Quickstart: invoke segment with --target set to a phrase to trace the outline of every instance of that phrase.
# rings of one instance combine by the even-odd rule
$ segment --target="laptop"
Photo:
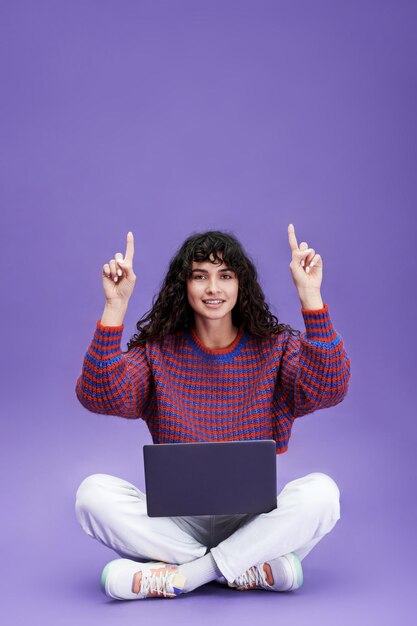
[[[246,440],[240,441],[184,443],[143,445],[147,514],[151,517],[265,513],[277,508],[276,453],[276,444],[274,440]]]

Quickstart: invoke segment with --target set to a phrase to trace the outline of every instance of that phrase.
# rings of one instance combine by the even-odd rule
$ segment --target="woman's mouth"
[[[204,304],[205,304],[211,308],[220,306],[225,301],[217,299],[212,299],[210,300],[203,300]]]

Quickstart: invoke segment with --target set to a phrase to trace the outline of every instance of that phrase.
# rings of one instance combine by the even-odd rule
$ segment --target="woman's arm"
[[[291,415],[295,418],[312,412],[318,409],[334,406],[342,401],[347,394],[350,375],[350,360],[344,347],[343,339],[335,330],[331,321],[327,305],[325,303],[322,308],[317,310],[311,310],[301,309],[305,324],[306,330],[299,338],[289,335],[281,360],[281,364],[277,382],[275,395],[279,404],[286,405]]]
[[[277,381],[275,397],[282,405],[286,405],[291,415],[297,417],[310,413],[318,409],[334,406],[343,400],[347,393],[350,376],[350,360],[345,350],[342,338],[335,330],[331,321],[327,305],[323,303],[320,290],[323,276],[323,262],[321,256],[304,241],[298,246],[294,227],[291,223],[288,228],[288,238],[292,256],[290,267],[292,278],[300,299],[306,330],[299,338],[289,335],[281,360],[280,371]]]
[[[130,230],[127,236],[125,257],[120,253],[116,253],[114,258],[103,265],[102,278],[106,301],[102,317],[97,323],[93,338],[85,356],[81,374],[76,383],[76,394],[81,404],[92,412],[131,418],[144,417],[144,412],[151,396],[153,385],[152,376],[146,356],[145,348],[136,346],[123,355],[120,347],[123,328],[123,322],[136,280],[136,276],[133,269],[134,245],[134,235]]]
[[[152,375],[148,364],[144,347],[136,346],[123,355],[120,347],[123,328],[123,324],[116,326],[105,326],[98,320],[92,341],[85,355],[81,374],[76,383],[76,395],[81,404],[87,409],[92,412],[129,418],[135,418],[142,417],[150,398],[152,387]]]

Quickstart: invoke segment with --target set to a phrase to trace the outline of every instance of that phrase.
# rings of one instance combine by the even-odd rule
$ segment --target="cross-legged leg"
[[[252,569],[255,573],[256,582],[261,578],[261,586],[273,590],[289,589],[288,580],[280,581],[279,562],[281,558],[286,562],[286,568],[296,568],[289,557],[303,559],[318,542],[333,528],[340,516],[339,491],[335,482],[327,474],[313,473],[287,484],[277,498],[278,508],[268,513],[254,516],[211,516],[195,518],[149,518],[146,514],[146,496],[128,482],[108,475],[96,474],[84,480],[77,493],[76,511],[78,520],[86,533],[117,552],[135,560],[121,559],[108,564],[103,572],[102,585],[108,596],[120,599],[138,599],[155,595],[173,597],[222,576],[230,583],[251,572],[249,588],[253,585]],[[271,565],[275,578],[275,586],[264,585],[268,580],[257,564]],[[137,561],[162,561],[138,567]],[[212,549],[206,555],[206,544]]]
[[[316,472],[287,483],[277,498],[277,508],[270,512],[254,516],[247,521],[229,537],[211,549],[211,553],[227,581],[232,583],[254,565],[271,561],[289,553],[295,553],[301,561],[325,535],[331,531],[340,517],[339,490],[334,480],[326,474]]]
[[[107,474],[95,474],[84,479],[77,491],[76,502],[76,516],[82,528],[87,534],[115,551],[121,556],[140,561],[162,561],[166,563],[181,564],[197,559],[206,553],[206,547],[193,536],[185,532],[170,517],[148,518],[146,506],[146,495],[129,482]]]

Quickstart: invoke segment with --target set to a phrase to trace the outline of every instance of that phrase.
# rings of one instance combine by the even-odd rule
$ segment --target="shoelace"
[[[178,570],[170,568],[162,569],[162,568],[157,571],[150,570],[142,574],[141,588],[140,593],[144,595],[155,594],[166,596],[175,594],[172,581],[177,571]]]
[[[234,582],[237,586],[242,587],[247,587],[260,586],[266,589],[268,586],[265,580],[262,570],[262,565],[254,565],[248,569],[245,573],[239,576]]]

